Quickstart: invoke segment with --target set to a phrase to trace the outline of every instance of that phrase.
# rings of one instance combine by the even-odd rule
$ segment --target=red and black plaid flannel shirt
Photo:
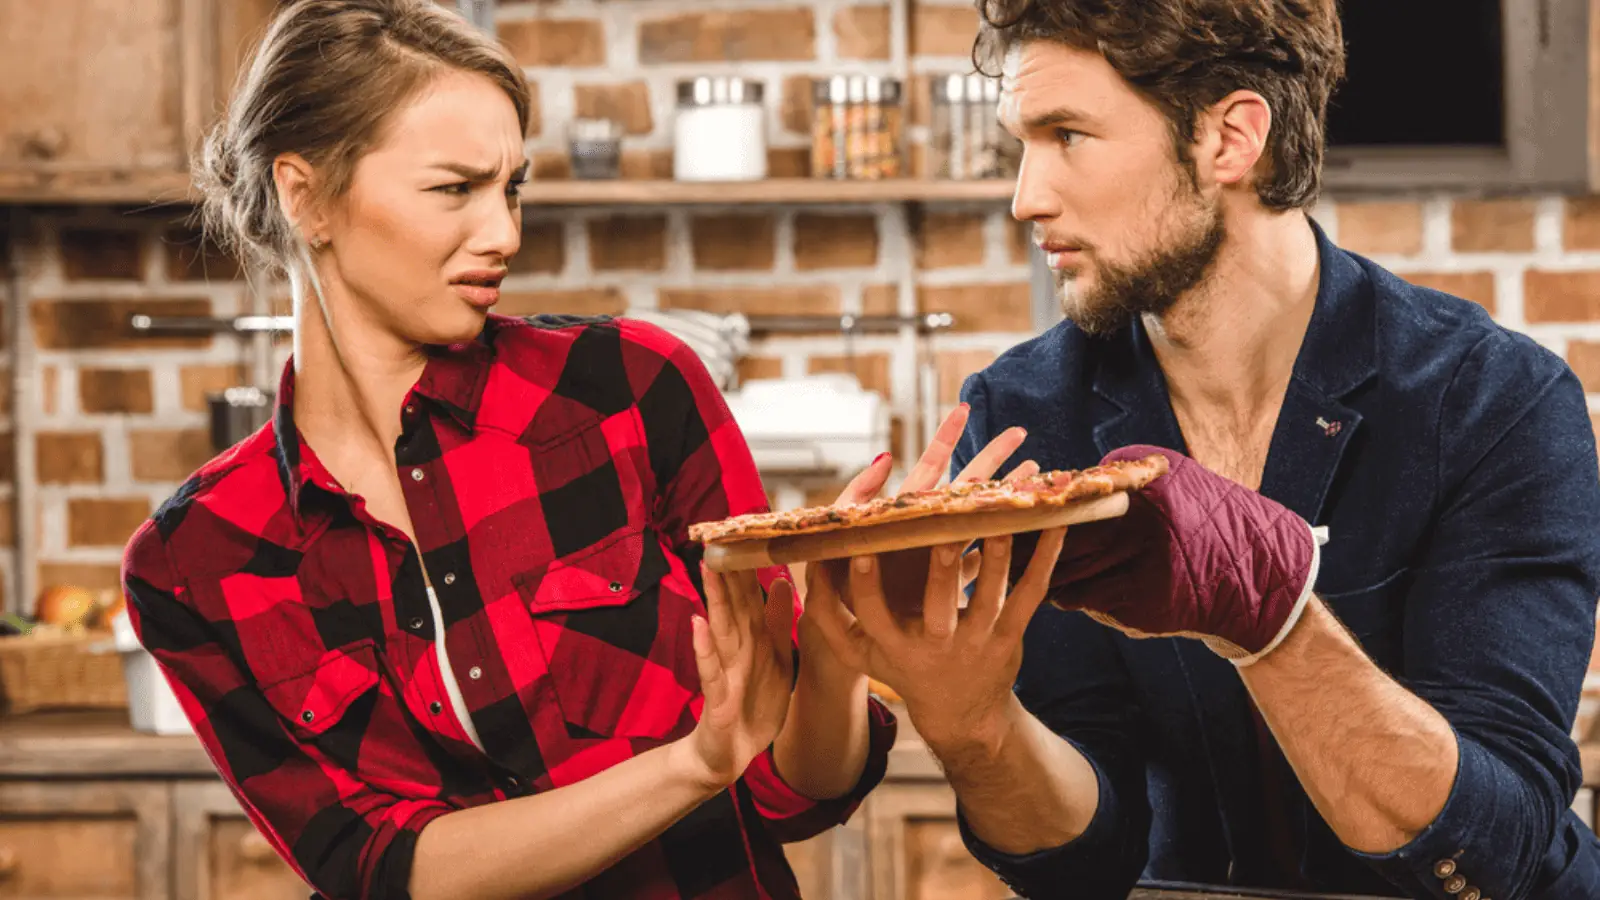
[[[257,826],[317,892],[328,897],[405,897],[418,833],[434,818],[458,809],[569,785],[692,730],[702,704],[688,618],[703,612],[698,546],[686,537],[690,523],[765,509],[765,494],[741,434],[701,363],[685,345],[657,327],[626,320],[492,316],[478,341],[436,351],[405,403],[395,457],[417,542],[371,518],[360,499],[344,493],[302,440],[292,421],[293,367],[285,370],[274,422],[199,470],[138,532],[127,547],[123,581],[137,634],[158,659],[217,769]],[[574,896],[675,898],[794,897],[798,890],[780,847],[844,822],[883,774],[896,720],[874,699],[869,764],[856,789],[840,799],[814,803],[782,782],[767,751],[732,787],[581,888]],[[422,566],[438,593],[451,663],[484,751],[467,738],[441,680]],[[760,573],[765,586],[788,572],[776,567]]]

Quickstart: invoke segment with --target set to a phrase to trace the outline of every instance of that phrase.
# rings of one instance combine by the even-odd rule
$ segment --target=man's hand
[[[1008,597],[1006,591],[1011,539],[1007,537],[986,540],[972,602],[962,609],[961,544],[933,548],[919,617],[892,614],[875,555],[820,564],[806,605],[819,630],[840,659],[890,687],[902,697],[920,734],[932,743],[954,736],[996,740],[1022,659],[1022,637],[1027,624],[1044,597],[1049,576],[1061,548],[1065,528],[1044,532],[1025,573]],[[853,601],[853,614],[841,600],[845,590]]]

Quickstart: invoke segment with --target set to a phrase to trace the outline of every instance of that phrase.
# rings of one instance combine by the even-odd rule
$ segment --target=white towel
[[[623,314],[628,318],[651,323],[679,338],[699,356],[719,389],[727,390],[735,385],[738,360],[749,351],[750,322],[741,314],[722,315],[692,310],[665,310],[629,309]]]

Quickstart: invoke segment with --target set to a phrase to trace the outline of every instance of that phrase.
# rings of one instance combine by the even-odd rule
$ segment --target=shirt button
[[[1481,900],[1481,892],[1478,888],[1468,886],[1459,896],[1460,900]]]
[[[315,716],[314,712],[310,709],[303,711],[301,717],[303,722],[309,724],[314,720]]]
[[[446,573],[443,579],[444,584],[449,585],[454,583],[456,576],[452,573]]]
[[[441,703],[437,701],[435,701],[430,704],[430,712],[436,715],[441,713],[443,707]]]
[[[614,581],[609,584],[609,590],[614,593],[622,591],[623,585],[619,582]]]
[[[518,789],[520,786],[520,782],[518,778],[514,776],[506,776],[503,782],[503,785],[506,790],[511,791]]]
[[[408,624],[410,629],[414,631],[419,631],[422,629],[424,622],[421,617],[413,617]]]
[[[1466,882],[1465,878],[1458,874],[1449,877],[1443,884],[1443,888],[1446,893],[1453,894],[1459,894],[1466,886]]]
[[[1455,873],[1456,869],[1456,864],[1454,860],[1448,859],[1438,861],[1434,868],[1434,873],[1437,878],[1444,879],[1449,877]]]
[[[478,680],[482,677],[482,672],[481,668],[477,666],[474,666],[469,669],[468,675],[471,680]]]
[[[414,414],[415,410],[414,405],[409,404],[404,407],[404,411],[406,415],[410,415]]]
[[[423,471],[419,468],[413,468],[411,471],[411,476],[414,481],[422,481],[424,477]]]

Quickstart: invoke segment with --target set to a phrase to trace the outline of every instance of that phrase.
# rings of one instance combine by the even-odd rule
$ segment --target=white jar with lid
[[[679,82],[677,107],[674,125],[674,178],[681,181],[744,181],[765,179],[767,175],[767,157],[762,83],[734,76],[702,77]]]

